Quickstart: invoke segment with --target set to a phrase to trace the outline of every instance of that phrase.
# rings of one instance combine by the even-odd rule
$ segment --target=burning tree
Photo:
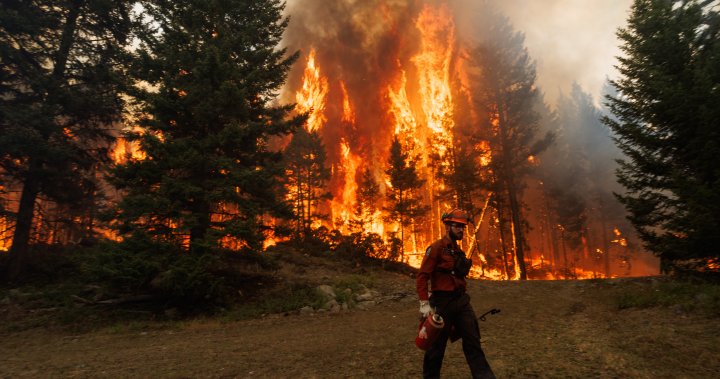
[[[405,232],[407,227],[414,238],[418,231],[418,225],[424,215],[428,212],[429,208],[423,204],[419,196],[419,191],[425,182],[419,176],[415,166],[414,160],[408,153],[403,151],[400,141],[396,137],[392,142],[387,172],[390,184],[387,194],[389,202],[387,219],[397,223],[399,227],[401,246],[401,261],[404,257]]]
[[[378,230],[372,226],[377,222],[373,219],[377,216],[379,210],[377,205],[380,201],[380,187],[371,171],[366,168],[360,174],[360,178],[358,182],[357,200],[354,214],[350,224],[352,229],[356,232],[363,233],[367,231],[375,231]]]
[[[508,213],[498,210],[501,232],[508,216],[512,232],[510,244],[521,279],[527,279],[525,264],[525,247],[526,241],[524,235],[525,222],[522,213],[521,191],[523,186],[523,176],[531,165],[532,159],[552,141],[552,134],[547,134],[541,141],[537,140],[538,123],[539,117],[536,108],[541,101],[541,96],[535,84],[535,67],[522,43],[524,39],[521,33],[514,31],[506,18],[498,17],[490,38],[472,51],[470,57],[471,64],[474,69],[472,91],[478,106],[490,119],[491,129],[486,135],[493,153],[493,158],[489,167],[494,178],[493,189],[496,207],[506,208]]]
[[[140,111],[138,131],[128,133],[128,139],[139,142],[145,158],[133,159],[113,169],[112,181],[124,194],[117,215],[121,232],[145,234],[196,251],[203,251],[223,243],[238,247],[260,247],[264,237],[261,216],[266,213],[278,217],[288,216],[277,178],[282,175],[279,153],[268,150],[268,138],[286,134],[304,123],[304,116],[287,119],[292,106],[274,106],[275,91],[283,84],[290,65],[297,59],[297,53],[290,56],[277,47],[288,21],[282,18],[283,4],[279,1],[174,2],[158,0],[144,2],[148,32],[140,35],[139,62],[133,73],[145,84],[137,88]]]
[[[92,196],[97,190],[95,172],[98,163],[108,160],[107,151],[112,138],[110,125],[121,120],[124,103],[120,95],[127,87],[122,71],[126,61],[123,49],[130,32],[130,2],[84,1],[11,1],[3,3],[0,21],[0,160],[3,187],[22,186],[18,207],[12,213],[15,222],[11,252],[12,261],[11,276],[18,275],[28,250],[38,198],[42,197],[68,207],[76,206]]]
[[[702,1],[635,0],[627,28],[619,29],[618,36],[624,43],[621,48],[625,55],[618,58],[621,78],[612,82],[619,94],[608,98],[610,108],[617,120],[607,117],[603,120],[617,135],[616,142],[627,158],[621,161],[618,177],[627,192],[618,196],[630,213],[630,219],[647,247],[662,259],[667,267],[674,262],[694,259],[703,266],[720,259],[718,247],[720,243],[720,176],[716,163],[720,148],[720,139],[717,132],[717,121],[720,117],[720,43],[720,18],[716,2]]]
[[[330,193],[325,190],[325,186],[330,177],[330,171],[326,166],[326,157],[325,148],[317,132],[300,128],[294,134],[289,144],[286,148],[284,156],[285,175],[283,181],[288,193],[287,198],[294,213],[295,229],[296,237],[302,237],[311,232],[313,226],[317,227],[321,220],[326,218],[319,210],[318,206],[320,201],[329,199]]]

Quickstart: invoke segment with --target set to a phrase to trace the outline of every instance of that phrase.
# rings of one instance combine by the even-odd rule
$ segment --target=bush
[[[105,242],[97,246],[93,254],[89,254],[84,266],[84,271],[88,281],[99,284],[106,293],[116,296],[129,296],[149,293],[168,306],[191,307],[227,303],[229,290],[224,285],[226,273],[230,270],[222,270],[222,259],[224,255],[210,252],[199,254],[190,253],[170,244],[154,241],[141,236],[134,236],[120,243]]]
[[[335,254],[340,257],[357,262],[384,258],[387,256],[387,249],[382,239],[378,234],[372,233],[367,234],[363,233],[354,233],[348,236],[344,236],[335,249]]]
[[[287,283],[276,288],[264,295],[256,301],[237,306],[232,313],[226,316],[227,319],[232,320],[256,317],[266,314],[270,314],[285,313],[295,311],[303,307],[308,306],[318,309],[322,307],[326,301],[325,296],[316,289],[307,285],[295,283]]]

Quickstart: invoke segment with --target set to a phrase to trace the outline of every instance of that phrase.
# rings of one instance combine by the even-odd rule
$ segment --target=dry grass
[[[17,378],[52,377],[144,377],[185,378],[264,377],[268,378],[421,377],[422,353],[413,344],[417,318],[413,279],[399,274],[375,273],[374,284],[383,293],[406,294],[405,299],[385,301],[369,310],[307,315],[273,316],[253,320],[224,322],[214,319],[181,322],[121,324],[82,334],[39,328],[0,335],[0,377]],[[609,281],[589,281],[471,282],[470,292],[477,315],[493,307],[503,310],[480,323],[485,352],[498,378],[715,378],[720,370],[720,317],[712,306],[717,286],[696,286],[683,289],[676,305],[645,300],[638,304],[628,304],[628,298],[655,292],[657,300],[674,287],[661,278]],[[444,378],[467,378],[469,374],[459,343],[449,345],[443,370]],[[684,303],[688,297],[712,305],[693,308]]]

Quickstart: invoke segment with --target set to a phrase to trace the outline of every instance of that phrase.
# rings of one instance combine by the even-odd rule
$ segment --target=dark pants
[[[433,345],[425,352],[423,366],[423,378],[439,378],[445,351],[450,334],[451,327],[454,326],[456,335],[462,339],[463,350],[473,378],[496,378],[487,361],[481,348],[479,327],[475,313],[470,303],[470,297],[465,293],[446,293],[437,291],[432,293],[430,300],[430,305],[435,308],[445,322],[445,327]]]

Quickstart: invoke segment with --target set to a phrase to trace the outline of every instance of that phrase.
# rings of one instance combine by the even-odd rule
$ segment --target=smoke
[[[508,16],[516,29],[525,33],[527,47],[530,54],[537,62],[538,84],[545,92],[550,103],[554,104],[561,93],[569,94],[574,81],[598,101],[607,77],[613,78],[617,73],[613,67],[616,62],[615,57],[620,54],[619,43],[615,35],[618,28],[625,26],[632,0],[545,0],[541,1],[529,0],[505,0],[493,2],[502,12]]]
[[[496,10],[508,17],[515,29],[525,34],[525,43],[531,56],[537,62],[538,84],[545,92],[547,101],[554,105],[560,95],[570,93],[573,83],[577,83],[599,103],[602,89],[607,79],[617,76],[614,65],[620,52],[616,33],[619,28],[625,26],[632,0],[498,0],[494,1],[460,0],[447,1],[389,0],[385,1],[373,0],[288,0],[286,13],[292,17],[286,40],[289,46],[305,46],[303,39],[309,36],[322,41],[338,40],[345,48],[380,52],[384,49],[404,48],[390,43],[378,50],[376,37],[391,28],[399,35],[416,33],[412,30],[412,19],[424,3],[437,4],[446,3],[454,10],[459,38],[476,41],[482,39],[481,31],[484,18]],[[395,63],[388,59],[393,53],[361,58],[357,63],[368,69],[359,72],[372,72],[373,65],[377,68]],[[336,51],[340,55],[346,51]]]
[[[505,16],[514,29],[525,35],[524,43],[536,65],[537,83],[549,105],[556,109],[581,100],[573,120],[565,123],[564,144],[576,147],[585,146],[589,162],[607,162],[606,167],[593,173],[608,195],[618,189],[612,173],[617,151],[609,137],[609,133],[597,120],[597,111],[607,79],[617,76],[613,67],[620,52],[616,31],[625,24],[632,0],[498,0],[494,1],[458,0],[288,0],[286,10],[290,21],[282,44],[291,52],[300,51],[301,57],[290,73],[280,100],[284,103],[295,103],[297,90],[302,87],[305,63],[311,50],[315,51],[320,74],[327,79],[328,90],[323,112],[328,121],[320,133],[327,149],[328,159],[334,169],[342,170],[342,145],[346,145],[352,154],[381,179],[399,113],[389,105],[399,89],[406,91],[407,110],[420,128],[427,128],[429,116],[422,102],[427,93],[421,93],[417,55],[421,49],[421,36],[416,23],[425,6],[430,5],[437,15],[445,9],[452,14],[457,46],[451,46],[453,65],[462,66],[464,53],[479,43],[492,38],[492,19]],[[352,175],[338,175],[336,170],[334,182],[329,184],[335,198],[340,198],[346,188],[351,188]],[[346,98],[358,117],[352,122],[344,121],[343,108]],[[613,220],[603,220],[609,223],[620,222],[625,216],[620,209]],[[561,152],[549,153],[545,159],[562,160]]]

